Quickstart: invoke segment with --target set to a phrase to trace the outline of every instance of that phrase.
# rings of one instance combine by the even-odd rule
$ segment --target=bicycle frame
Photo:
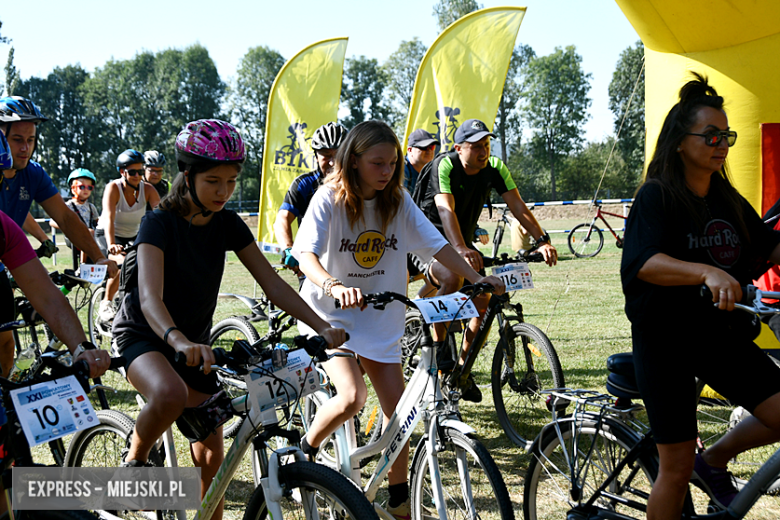
[[[619,214],[608,212],[602,210],[600,205],[596,205],[597,213],[593,218],[591,222],[591,230],[595,224],[597,219],[601,219],[605,226],[609,230],[616,240],[622,241],[622,239],[614,230],[604,216],[605,215],[623,219],[625,220],[627,217]],[[586,239],[590,239],[590,230],[586,238]]]
[[[438,460],[435,455],[438,451],[439,428],[443,426],[453,427],[466,434],[476,432],[472,428],[459,420],[456,411],[444,409],[444,400],[440,386],[436,381],[437,369],[433,347],[423,344],[420,362],[399,401],[393,414],[382,435],[377,441],[358,448],[352,421],[348,421],[333,434],[338,447],[337,453],[349,453],[348,459],[337,461],[339,471],[361,486],[360,461],[385,450],[369,480],[363,489],[366,498],[373,503],[381,484],[384,480],[392,464],[397,458],[401,447],[407,443],[420,420],[424,421],[428,451],[428,462],[431,475],[440,475]],[[441,481],[435,480],[433,491],[440,519],[446,520],[447,516]],[[326,400],[329,396],[323,389],[318,395]],[[425,325],[422,332],[430,338],[430,332]],[[476,517],[473,510],[470,517]]]

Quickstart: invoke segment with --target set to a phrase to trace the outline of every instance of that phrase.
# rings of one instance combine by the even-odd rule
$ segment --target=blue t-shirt
[[[29,211],[33,200],[40,203],[59,193],[51,179],[38,162],[30,161],[24,169],[18,171],[13,179],[3,178],[0,187],[0,210],[10,217],[16,224],[22,227]]]

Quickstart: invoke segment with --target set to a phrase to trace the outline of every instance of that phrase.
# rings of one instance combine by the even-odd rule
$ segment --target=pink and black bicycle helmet
[[[239,164],[243,163],[246,157],[245,145],[241,136],[237,129],[230,123],[215,119],[203,119],[188,123],[178,135],[175,144],[176,158],[180,171],[188,174],[193,170],[193,175],[198,172],[220,164],[234,163]],[[202,211],[203,216],[208,216],[211,212],[204,207],[198,197],[194,188],[194,178],[190,177],[189,190],[193,201]],[[208,167],[202,170],[203,165]]]

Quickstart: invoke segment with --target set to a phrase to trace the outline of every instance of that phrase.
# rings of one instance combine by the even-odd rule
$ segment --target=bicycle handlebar
[[[505,265],[510,263],[519,262],[544,262],[545,260],[542,254],[536,248],[528,250],[519,250],[516,255],[510,257],[506,252],[497,257],[493,257],[483,256],[483,262],[485,267],[489,267]]]
[[[735,308],[760,317],[769,316],[780,314],[780,308],[771,306],[762,301],[763,298],[780,299],[780,292],[766,291],[762,291],[753,285],[742,286],[743,299],[735,304]],[[711,301],[714,296],[707,285],[702,285],[700,289],[700,296]]]
[[[0,386],[3,391],[8,391],[21,388],[26,388],[39,383],[56,380],[73,374],[87,393],[89,393],[90,389],[89,381],[90,377],[90,369],[88,363],[83,360],[76,361],[70,366],[66,366],[58,362],[55,357],[48,357],[44,355],[40,357],[44,364],[52,369],[51,374],[36,377],[18,382],[11,381],[4,378],[0,378]],[[122,356],[111,358],[109,370],[117,370],[126,365],[126,359]]]

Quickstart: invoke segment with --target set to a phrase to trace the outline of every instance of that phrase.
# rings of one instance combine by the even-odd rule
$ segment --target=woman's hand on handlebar
[[[174,347],[175,350],[186,357],[186,366],[198,366],[203,365],[203,373],[207,374],[211,371],[211,367],[215,362],[214,354],[211,347],[208,345],[193,343],[185,339],[177,342]]]
[[[731,275],[720,269],[714,268],[705,272],[704,283],[712,293],[713,297],[712,302],[717,303],[717,307],[722,310],[732,311],[736,302],[742,301],[742,289],[739,283]]]
[[[76,362],[81,360],[86,361],[89,366],[90,372],[90,378],[94,379],[101,376],[109,369],[111,358],[107,351],[98,349],[91,350],[85,350],[76,358],[72,361]]]
[[[343,329],[330,326],[317,332],[321,336],[328,342],[328,347],[332,349],[340,346],[347,341],[347,332]]]
[[[499,295],[503,294],[505,291],[505,285],[503,281],[499,278],[491,275],[479,279],[474,283],[486,283],[491,285],[494,289],[494,294]]]
[[[363,309],[366,305],[361,289],[353,287],[349,287],[341,285],[336,285],[331,288],[331,293],[340,303],[341,308],[345,309],[348,308],[355,308],[355,307]]]

